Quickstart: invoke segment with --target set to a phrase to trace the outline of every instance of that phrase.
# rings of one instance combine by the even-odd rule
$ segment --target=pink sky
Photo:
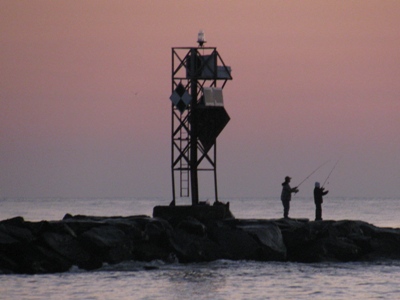
[[[330,178],[328,186],[332,196],[365,197],[400,197],[400,83],[400,1],[241,1],[237,0],[225,1],[23,1],[3,0],[0,4],[0,196],[11,197],[89,197],[171,197],[170,142],[171,47],[196,46],[197,32],[204,29],[208,46],[216,46],[226,65],[231,66],[233,78],[224,88],[224,103],[231,120],[218,139],[218,177],[220,198],[279,196],[283,179],[287,174],[293,177],[293,186],[301,181],[323,162],[331,161],[301,185],[299,196],[311,196],[314,180],[324,181],[336,160],[341,159]],[[200,179],[200,197],[213,196],[213,189]]]

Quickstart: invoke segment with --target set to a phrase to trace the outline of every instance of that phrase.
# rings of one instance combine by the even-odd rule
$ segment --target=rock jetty
[[[184,216],[169,219],[145,216],[113,217],[84,216],[67,214],[61,221],[52,221],[29,222],[20,217],[0,221],[0,273],[5,274],[19,273],[26,274],[36,274],[64,272],[75,266],[85,270],[93,270],[99,268],[105,263],[114,264],[129,260],[142,261],[162,260],[167,262],[172,261],[184,263],[213,261],[218,259],[241,260],[309,262],[336,261],[367,261],[389,259],[400,259],[400,229],[388,228],[380,228],[366,222],[346,220],[336,221],[314,221],[290,219],[262,220],[258,219],[212,218],[196,218],[192,216]]]

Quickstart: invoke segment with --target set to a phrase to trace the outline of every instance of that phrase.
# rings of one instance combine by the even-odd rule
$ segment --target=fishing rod
[[[329,178],[335,168],[339,161],[340,160],[338,160],[333,167],[327,177],[323,183],[321,187],[324,187],[325,184]]]
[[[312,175],[317,171],[323,166],[329,162],[331,160],[329,160],[325,162],[319,166],[312,172],[302,181],[296,186],[298,187],[304,182]]]

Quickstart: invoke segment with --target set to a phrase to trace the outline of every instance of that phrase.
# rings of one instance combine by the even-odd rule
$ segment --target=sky
[[[0,197],[171,197],[171,47],[195,47],[199,30],[204,30],[208,46],[217,48],[226,65],[231,66],[233,79],[224,88],[224,106],[231,119],[217,140],[218,193],[220,197],[279,197],[284,176],[292,176],[292,187],[301,183],[299,196],[311,197],[315,181],[324,182],[332,171],[325,185],[333,197],[400,197],[400,17],[400,0],[318,1],[277,1],[205,0],[99,1],[0,0]],[[199,181],[200,197],[214,196],[214,191],[208,177]],[[315,169],[326,162],[324,166],[310,176]]]

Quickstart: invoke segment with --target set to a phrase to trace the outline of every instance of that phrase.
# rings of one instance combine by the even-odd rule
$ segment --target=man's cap
[[[286,175],[285,180],[290,180],[292,178],[288,176],[287,177]]]

